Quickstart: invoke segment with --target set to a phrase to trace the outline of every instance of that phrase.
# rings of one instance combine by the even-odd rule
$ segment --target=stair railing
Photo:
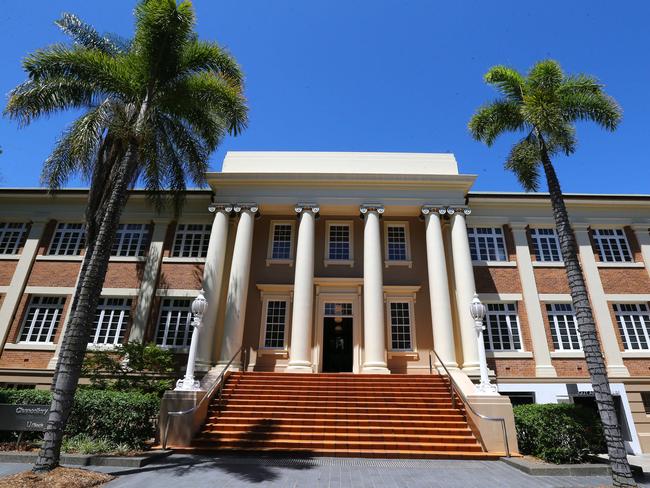
[[[476,416],[483,420],[499,422],[502,430],[504,442],[506,457],[511,457],[505,419],[502,417],[497,417],[487,416],[476,411],[462,391],[454,380],[448,369],[435,350],[434,348],[429,353],[429,365],[430,373],[433,374],[432,351],[438,361],[446,373],[449,380],[449,389],[452,400],[452,406],[456,408],[456,393],[464,405]],[[465,412],[462,413],[467,421],[467,416]]]
[[[212,398],[216,392],[219,409],[222,397],[225,374],[237,356],[241,353],[242,357],[242,369],[245,370],[246,362],[246,350],[243,345],[242,345],[235,353],[222,370],[215,380],[211,384],[203,398],[193,407],[185,410],[168,412],[167,415],[161,444],[163,449],[166,449],[168,433],[171,418],[193,414],[197,412],[205,402]]]

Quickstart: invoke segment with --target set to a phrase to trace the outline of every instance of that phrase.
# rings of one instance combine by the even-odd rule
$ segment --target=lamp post
[[[476,387],[476,392],[483,394],[496,394],[497,390],[496,386],[490,383],[485,351],[483,335],[483,331],[485,327],[483,321],[485,317],[487,309],[485,305],[479,299],[478,294],[474,294],[473,300],[470,305],[470,312],[475,324],[475,329],[477,336],[480,371],[480,383]]]
[[[194,375],[195,361],[198,345],[200,330],[202,326],[203,316],[207,308],[207,301],[204,296],[204,290],[201,290],[192,303],[191,308],[193,316],[192,324],[193,328],[188,359],[185,376],[184,378],[177,381],[175,390],[180,391],[197,391],[201,390],[200,382],[194,379]]]

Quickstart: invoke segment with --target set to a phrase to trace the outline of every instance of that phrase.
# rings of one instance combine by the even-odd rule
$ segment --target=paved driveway
[[[162,462],[135,469],[117,468],[92,468],[117,475],[117,479],[108,484],[108,488],[144,487],[165,488],[195,488],[212,487],[227,488],[250,487],[281,487],[332,488],[336,487],[383,488],[458,487],[462,488],[553,487],[588,487],[607,486],[612,480],[607,477],[551,477],[529,476],[501,462],[479,461],[355,459],[337,458],[302,458],[298,459],[222,456],[215,457],[184,455],[173,455]],[[0,464],[0,476],[29,468],[27,465],[9,464]]]

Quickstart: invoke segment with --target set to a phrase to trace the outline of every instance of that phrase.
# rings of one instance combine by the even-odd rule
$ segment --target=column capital
[[[433,212],[437,213],[442,216],[446,214],[451,215],[457,214],[470,215],[472,210],[467,206],[445,205],[440,205],[426,204],[421,207],[421,213],[425,216]]]
[[[369,212],[375,212],[380,215],[382,215],[385,211],[383,204],[362,204],[359,209],[361,214],[364,215],[368,213]]]
[[[315,215],[319,213],[321,208],[317,205],[319,204],[311,203],[297,203],[294,207],[294,211],[299,215],[304,212],[306,211],[310,211]]]
[[[211,203],[208,207],[208,211],[211,213],[223,212],[227,213],[231,213],[233,210],[234,205],[229,203]]]
[[[255,203],[247,202],[249,203],[237,203],[233,204],[233,212],[238,213],[245,212],[243,211],[248,211],[255,214],[259,211],[259,206]]]

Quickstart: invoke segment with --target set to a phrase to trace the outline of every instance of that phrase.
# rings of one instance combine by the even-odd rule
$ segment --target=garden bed
[[[100,487],[111,481],[115,477],[108,474],[74,468],[59,467],[50,472],[40,473],[34,473],[31,471],[27,471],[8,476],[4,478],[0,479],[0,488],[23,488],[28,486],[31,488],[81,488]]]

